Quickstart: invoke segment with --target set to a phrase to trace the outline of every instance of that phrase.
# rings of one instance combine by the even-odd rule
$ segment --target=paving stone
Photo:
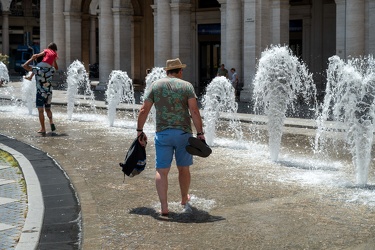
[[[27,196],[23,189],[20,181],[23,177],[19,168],[10,166],[5,160],[0,158],[0,228],[0,249],[14,249],[20,236],[25,220],[25,216],[27,209]]]
[[[39,249],[79,249],[81,232],[80,207],[78,203],[76,194],[68,178],[52,158],[42,151],[16,140],[11,140],[0,135],[1,142],[15,149],[26,157],[31,164],[38,178],[42,193],[45,208],[44,219],[40,237],[37,247]],[[0,164],[5,167],[0,170],[0,221],[3,225],[4,230],[0,231],[0,249],[13,249],[17,243],[24,225],[27,208],[27,194],[24,193],[21,180],[23,179],[22,172],[17,168],[8,166],[0,157]]]

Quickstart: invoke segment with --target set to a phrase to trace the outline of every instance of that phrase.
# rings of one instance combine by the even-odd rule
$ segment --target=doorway
[[[200,95],[204,90],[206,87],[216,75],[219,66],[220,60],[220,43],[218,42],[200,42],[199,45],[199,91]]]

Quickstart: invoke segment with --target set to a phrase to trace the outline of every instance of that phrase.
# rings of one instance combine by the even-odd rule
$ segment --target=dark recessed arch
[[[136,16],[141,16],[143,15],[142,10],[141,3],[140,5],[140,0],[131,0],[131,3],[133,7],[135,17]]]

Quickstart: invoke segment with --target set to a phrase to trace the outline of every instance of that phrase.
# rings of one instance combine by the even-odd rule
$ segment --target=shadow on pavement
[[[129,214],[148,215],[158,220],[174,222],[183,223],[207,223],[220,221],[225,220],[225,218],[221,216],[215,216],[211,215],[207,212],[202,210],[200,210],[192,206],[191,205],[192,212],[190,213],[181,213],[169,212],[169,216],[161,216],[155,209],[146,207],[141,207],[135,208],[129,211]]]

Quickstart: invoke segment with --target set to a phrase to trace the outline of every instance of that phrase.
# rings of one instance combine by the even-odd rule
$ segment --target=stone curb
[[[17,151],[5,145],[0,143],[0,148],[5,151],[12,155],[17,161],[23,173],[26,182],[28,202],[28,209],[26,218],[24,226],[21,232],[20,239],[15,249],[18,250],[25,250],[36,249],[40,238],[43,221],[44,213],[44,204],[41,190],[39,180],[30,162],[24,155]]]

